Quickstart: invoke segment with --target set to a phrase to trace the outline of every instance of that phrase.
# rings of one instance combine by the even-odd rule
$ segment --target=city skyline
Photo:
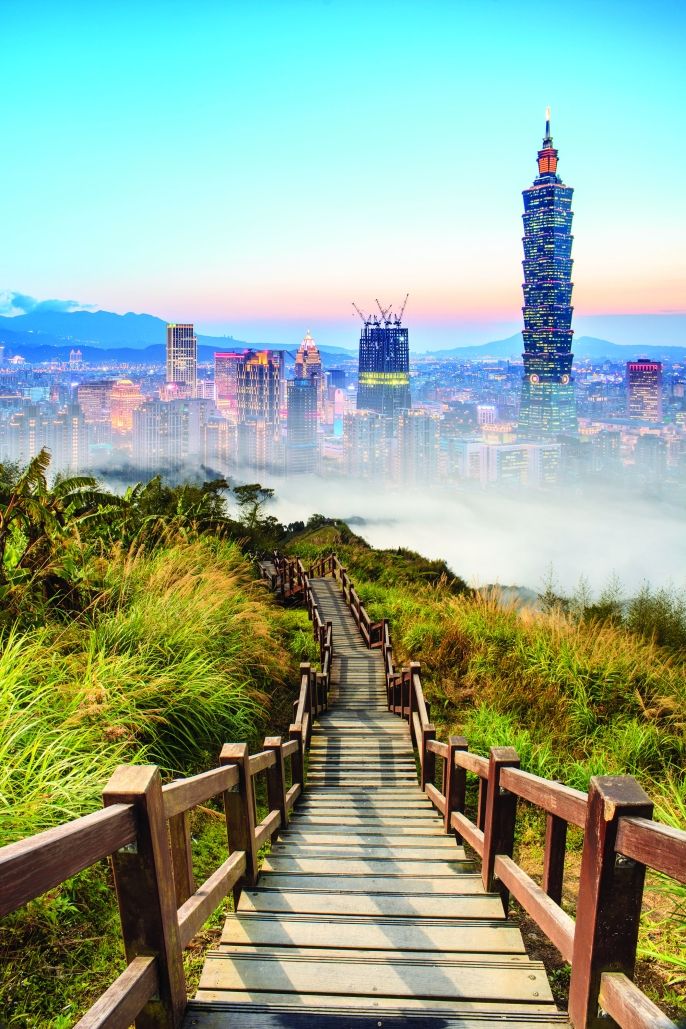
[[[194,323],[198,331],[269,343],[298,337],[312,323],[319,339],[338,344],[354,332],[349,300],[372,289],[386,303],[410,290],[413,339],[419,349],[504,338],[519,328],[519,228],[511,190],[531,180],[531,147],[548,102],[567,154],[565,167],[583,201],[578,205],[575,286],[577,330],[622,342],[618,335],[587,328],[583,320],[664,314],[648,333],[675,332],[670,319],[686,310],[683,293],[686,208],[681,191],[657,189],[654,157],[669,140],[670,166],[680,167],[684,142],[673,130],[685,93],[678,46],[686,16],[680,4],[662,3],[648,13],[637,4],[605,5],[576,4],[574,19],[552,10],[541,20],[535,4],[500,4],[498,20],[477,4],[432,3],[421,11],[401,5],[397,19],[383,3],[365,12],[354,5],[267,5],[258,12],[205,3],[158,18],[157,4],[95,12],[76,2],[60,12],[40,3],[29,50],[22,35],[23,11],[10,1],[0,50],[0,82],[14,154],[6,166],[5,245],[0,259],[0,285],[41,297],[73,297],[109,310],[141,310]],[[529,52],[544,52],[548,37],[563,30],[568,45],[543,83],[537,61],[523,60],[511,39],[524,29]],[[165,162],[165,147],[181,129],[191,162]],[[184,55],[193,71],[172,85],[159,71]],[[392,176],[376,155],[378,149],[399,149]],[[412,42],[412,61],[396,62]],[[47,177],[44,152],[56,154]],[[259,67],[259,86],[247,72]],[[383,44],[373,41],[383,25]]]

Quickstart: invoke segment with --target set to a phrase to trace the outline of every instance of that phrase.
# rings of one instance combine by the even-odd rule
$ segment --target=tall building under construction
[[[366,316],[356,308],[363,322],[359,347],[357,409],[371,411],[390,416],[408,410],[411,405],[409,381],[409,338],[408,329],[402,327],[402,318],[405,307],[404,303],[398,316],[393,315],[390,308],[384,309],[379,305],[380,316]]]

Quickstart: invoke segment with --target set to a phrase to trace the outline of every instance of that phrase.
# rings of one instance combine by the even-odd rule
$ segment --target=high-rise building
[[[627,362],[627,386],[628,414],[632,418],[653,422],[659,422],[662,418],[662,362],[641,358],[635,361]]]
[[[288,381],[287,388],[286,462],[286,471],[288,475],[303,474],[313,474],[317,469],[317,403],[319,388],[319,383],[316,376],[311,378],[303,377]]]
[[[237,392],[237,414],[239,423],[262,421],[271,426],[277,426],[279,418],[279,387],[283,360],[282,356],[267,350],[258,352],[247,350],[243,355],[237,366],[236,384]]]
[[[545,441],[563,435],[576,435],[577,425],[572,368],[572,308],[571,304],[572,188],[565,185],[557,174],[558,152],[554,147],[550,129],[550,114],[548,110],[542,149],[538,153],[538,176],[524,192],[524,262],[524,332],[524,370],[517,436],[522,440]]]
[[[397,421],[395,472],[396,478],[403,484],[428,486],[439,481],[439,466],[441,450],[441,416],[420,410],[402,412]]]
[[[409,380],[409,334],[407,328],[403,328],[401,323],[404,306],[399,316],[392,316],[389,311],[383,312],[381,318],[362,315],[363,327],[360,337],[359,350],[357,408],[392,416],[411,407]]]
[[[147,401],[133,413],[133,454],[142,469],[150,473],[180,471],[189,465],[199,465],[203,461],[205,449],[205,428],[213,413],[213,403],[206,400],[179,399],[167,401]]]
[[[214,356],[215,398],[218,409],[228,418],[235,423],[238,419],[238,387],[237,383],[238,367],[247,352],[230,351],[232,352],[215,352]]]
[[[197,376],[197,341],[192,324],[185,324],[169,323],[167,327],[166,372],[166,380],[170,383],[177,383],[185,387],[190,397],[194,394]]]
[[[121,433],[130,433],[133,426],[133,413],[143,404],[145,399],[142,393],[140,385],[128,379],[121,379],[112,385],[110,396],[111,414],[111,424],[114,431]]]
[[[110,425],[111,417],[111,399],[114,380],[94,380],[79,384],[77,391],[77,400],[87,423],[93,425]]]
[[[295,379],[321,379],[323,372],[320,352],[313,338],[308,330],[297,352],[295,362]]]
[[[365,410],[352,413],[345,416],[344,423],[344,441],[348,475],[354,478],[359,478],[382,482],[388,477],[390,458],[390,428],[392,424],[390,419],[376,412]]]

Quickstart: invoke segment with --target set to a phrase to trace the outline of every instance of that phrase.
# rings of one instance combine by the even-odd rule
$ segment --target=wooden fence
[[[647,868],[686,884],[686,832],[652,820],[653,803],[632,776],[594,776],[587,794],[523,771],[516,751],[509,747],[492,747],[488,758],[469,752],[467,739],[455,735],[446,742],[437,742],[429,704],[424,697],[419,662],[398,669],[394,664],[390,630],[386,621],[372,622],[338,557],[331,555],[315,562],[309,569],[310,577],[332,575],[341,581],[343,595],[368,647],[382,648],[389,710],[406,720],[418,754],[422,788],[443,819],[445,831],[466,842],[479,857],[484,887],[500,891],[506,913],[512,895],[571,966],[569,1017],[575,1029],[605,1029],[613,1023],[625,1029],[677,1029],[674,1024],[633,982],[645,874]],[[541,886],[513,860],[518,799],[545,811],[546,825]],[[583,846],[575,920],[561,907],[568,824],[583,829]],[[478,779],[478,802],[475,822],[466,815],[467,774]]]
[[[224,745],[217,768],[163,785],[158,767],[146,765],[120,765],[103,793],[104,809],[0,849],[0,918],[103,859],[111,858],[127,962],[126,968],[77,1024],[76,1029],[127,1029],[135,1019],[137,1029],[177,1029],[187,1006],[182,954],[198,930],[231,890],[237,902],[241,890],[257,883],[259,847],[288,825],[290,812],[305,787],[305,752],[311,738],[312,721],[327,706],[332,643],[331,623],[323,623],[308,584],[309,606],[322,657],[322,673],[317,673],[307,664],[301,664],[301,686],[287,743],[279,736],[266,738],[261,752],[250,755],[246,743]],[[229,858],[199,887],[194,882],[188,812],[215,797],[223,798]],[[257,823],[254,782],[261,773],[265,775],[269,814]]]

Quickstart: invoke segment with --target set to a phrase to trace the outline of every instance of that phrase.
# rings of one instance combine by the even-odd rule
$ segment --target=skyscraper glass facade
[[[572,257],[572,188],[565,185],[557,174],[558,152],[553,146],[548,115],[542,149],[538,153],[539,174],[531,186],[523,191],[524,205],[524,282],[523,286],[524,298],[524,369],[518,430],[518,435],[522,440],[543,441],[562,435],[574,435],[578,432],[572,373]]]
[[[365,321],[360,339],[359,352],[357,410],[366,410],[392,416],[411,407],[409,380],[409,331],[396,322],[384,324],[375,319]]]

